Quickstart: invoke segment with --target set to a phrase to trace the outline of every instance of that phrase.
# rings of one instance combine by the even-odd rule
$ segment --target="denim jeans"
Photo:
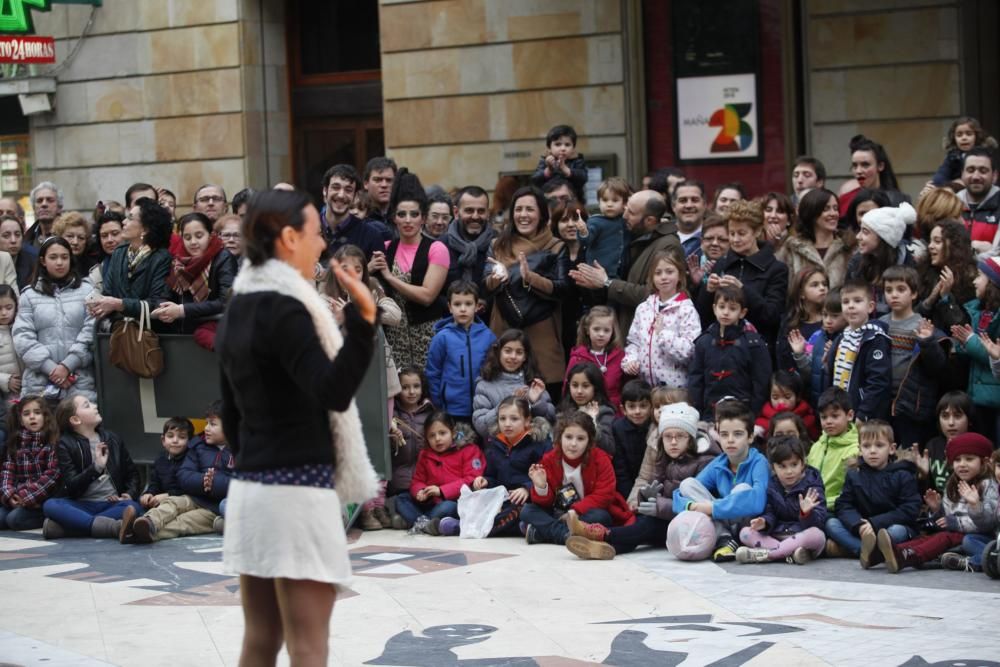
[[[534,526],[537,538],[543,542],[564,545],[569,535],[569,530],[567,524],[558,518],[549,510],[528,502],[521,511],[520,520],[525,523]],[[581,520],[588,523],[599,523],[611,528],[612,518],[608,511],[601,509],[592,509],[580,516]]]
[[[972,567],[978,571],[982,569],[983,552],[986,545],[994,539],[992,535],[972,533],[966,535],[963,540],[961,547],[963,552],[970,557],[970,563]]]
[[[44,515],[62,526],[68,536],[89,536],[94,519],[99,516],[106,517],[115,520],[121,519],[126,508],[130,506],[134,507],[140,516],[143,512],[142,507],[135,500],[119,501],[85,501],[66,498],[54,498],[46,501],[43,506]]]
[[[825,533],[831,539],[854,556],[859,556],[861,547],[861,539],[857,536],[836,517],[829,517],[825,525]],[[898,544],[912,538],[916,534],[912,529],[903,525],[895,524],[888,527],[887,530],[894,544]]]
[[[220,502],[219,511],[219,515],[223,517],[225,517],[226,513],[226,500],[228,499],[224,499]]]
[[[41,509],[32,509],[20,507],[12,509],[6,507],[0,506],[0,530],[7,529],[19,531],[36,529],[41,527],[44,520],[44,516]]]
[[[458,510],[457,501],[444,500],[435,505],[431,502],[418,503],[408,492],[396,495],[396,510],[411,526],[420,516],[424,515],[431,519],[447,517],[458,518]]]

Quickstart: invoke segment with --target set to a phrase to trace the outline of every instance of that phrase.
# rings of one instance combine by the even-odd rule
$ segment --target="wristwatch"
[[[606,289],[610,288],[610,287],[612,283],[612,279],[609,277],[607,277],[602,286]]]

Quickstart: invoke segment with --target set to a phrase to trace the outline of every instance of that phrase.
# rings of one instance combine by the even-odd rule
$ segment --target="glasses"
[[[704,242],[709,245],[720,245],[725,243],[728,241],[728,237],[703,237]]]
[[[687,434],[677,435],[668,435],[664,434],[661,439],[666,442],[676,443],[685,440],[689,437]]]
[[[221,203],[225,201],[225,198],[221,196],[211,195],[201,196],[196,199],[197,203],[207,204],[208,203]]]
[[[223,232],[219,234],[220,238],[224,240],[230,240],[242,238],[240,232]]]
[[[561,204],[566,204],[574,200],[572,197],[567,195],[551,197],[546,198],[546,201],[549,206],[555,206]]]

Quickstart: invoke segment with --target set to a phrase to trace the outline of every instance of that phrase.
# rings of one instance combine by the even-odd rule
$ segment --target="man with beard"
[[[321,228],[328,247],[323,254],[323,260],[332,255],[340,248],[349,244],[361,248],[369,260],[375,251],[384,251],[386,241],[391,240],[389,229],[383,224],[375,220],[361,220],[349,213],[357,191],[361,186],[361,180],[355,168],[346,164],[337,164],[328,169],[323,178],[323,197],[325,205],[321,217]]]
[[[675,186],[671,200],[672,207],[676,218],[677,233],[686,257],[696,254],[700,251],[701,243],[701,227],[706,211],[705,189],[702,182],[694,180],[684,180]]]
[[[489,200],[487,192],[479,186],[471,185],[463,188],[459,191],[453,219],[444,235],[440,239],[449,248],[450,260],[447,285],[459,280],[471,281],[479,287],[480,295],[484,293],[482,280],[486,257],[491,242],[495,236],[495,231],[489,223]]]
[[[32,204],[35,222],[24,234],[24,244],[28,246],[39,247],[43,241],[52,235],[52,226],[55,219],[63,210],[63,194],[54,183],[46,181],[35,186],[30,193],[30,199]]]
[[[963,205],[962,217],[970,234],[974,250],[979,254],[990,251],[994,246],[998,229],[998,215],[1000,207],[1000,187],[994,185],[996,170],[993,155],[987,148],[976,147],[969,150],[965,155],[961,176],[965,189],[959,192],[958,196]]]

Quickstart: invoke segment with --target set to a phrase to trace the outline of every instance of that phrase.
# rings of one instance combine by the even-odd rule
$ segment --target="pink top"
[[[420,243],[411,245],[405,244],[401,241],[398,246],[395,257],[395,262],[403,273],[410,272]],[[447,269],[450,264],[450,255],[447,246],[438,241],[434,241],[430,246],[428,253],[428,264],[441,266]],[[388,247],[391,242],[386,242],[384,246]]]

